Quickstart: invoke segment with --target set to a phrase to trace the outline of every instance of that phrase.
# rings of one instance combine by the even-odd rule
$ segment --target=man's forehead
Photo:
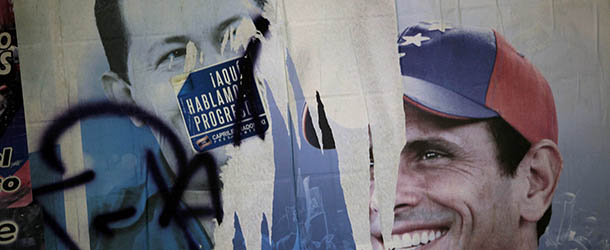
[[[226,19],[236,16],[248,16],[255,11],[256,4],[251,0],[192,0],[170,1],[128,0],[121,0],[121,15],[125,21],[126,28],[131,37],[146,36],[150,37],[183,34],[191,32],[199,32],[202,34],[213,32],[216,27]]]
[[[404,104],[405,118],[405,123],[407,140],[423,140],[435,138],[437,139],[441,138],[459,144],[463,144],[474,139],[485,141],[491,140],[491,135],[486,122],[482,120],[464,120],[450,119],[434,115],[421,110],[407,103]]]

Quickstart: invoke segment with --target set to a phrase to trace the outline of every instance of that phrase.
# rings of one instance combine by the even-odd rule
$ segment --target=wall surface
[[[329,1],[181,0],[177,2],[121,0],[114,12],[111,1],[98,1],[97,25],[94,0],[22,0],[15,3],[28,146],[34,188],[63,180],[73,180],[78,184],[33,199],[45,210],[45,249],[65,249],[72,245],[82,249],[212,249],[376,249],[371,236],[370,207],[377,205],[382,238],[391,239],[400,154],[406,140],[397,38],[402,30],[421,21],[495,29],[538,68],[550,84],[557,109],[560,151],[565,165],[553,200],[553,218],[540,243],[540,249],[610,249],[610,184],[605,180],[610,174],[610,37],[610,2],[603,0],[487,1],[465,0]],[[249,107],[242,124],[236,126],[233,120],[242,110],[230,84],[254,85],[258,96],[243,103]],[[256,52],[252,82],[239,66],[240,80],[225,78],[222,71],[244,62],[245,52]],[[211,154],[219,170],[220,185],[214,184],[213,172],[187,172],[195,167],[186,163]],[[263,127],[264,140],[251,129],[242,129],[241,145],[233,145],[233,134],[243,124]],[[55,170],[47,152],[54,153],[62,160],[65,172]],[[162,221],[172,203],[174,209],[166,226]],[[213,125],[201,131],[203,118]],[[259,37],[260,49],[254,47],[252,37]],[[214,83],[213,88],[202,88],[200,82]],[[189,112],[189,101],[197,104]],[[220,200],[222,211],[214,207]],[[259,15],[270,23],[260,22]]]

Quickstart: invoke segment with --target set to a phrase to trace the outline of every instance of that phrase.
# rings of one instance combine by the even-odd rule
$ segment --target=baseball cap
[[[544,139],[549,139],[557,143],[558,128],[554,100],[549,84],[538,70],[520,54],[495,30],[463,27],[455,28],[439,23],[422,22],[414,26],[407,27],[401,34],[398,40],[398,47],[405,100],[420,109],[436,115],[452,119],[481,119],[500,117],[518,131],[532,144]]]

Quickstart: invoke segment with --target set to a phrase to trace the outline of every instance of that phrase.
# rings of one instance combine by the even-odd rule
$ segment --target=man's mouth
[[[436,229],[432,230],[417,230],[400,234],[393,234],[391,243],[392,245],[392,249],[405,249],[409,250],[416,249],[431,243],[443,237],[447,233],[448,229]]]

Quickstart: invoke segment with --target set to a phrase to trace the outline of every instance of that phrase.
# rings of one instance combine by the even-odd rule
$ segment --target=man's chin
[[[217,167],[221,168],[219,167],[226,165],[228,161],[230,158],[226,151],[225,146],[223,146],[216,148],[206,152],[208,152],[214,157]]]
[[[210,187],[209,186],[207,172],[205,169],[205,166],[201,166],[191,177],[187,186],[187,190],[199,191],[209,191]],[[179,172],[179,168],[177,162],[174,152],[166,141],[159,142],[161,150],[161,154],[164,164],[171,169],[173,175],[177,177]],[[219,170],[223,166],[227,164],[229,157],[226,153],[225,147],[219,147],[206,152],[211,154],[215,160],[216,166]],[[184,147],[187,159],[187,163],[194,158],[197,153],[191,148],[186,145],[181,145]]]

